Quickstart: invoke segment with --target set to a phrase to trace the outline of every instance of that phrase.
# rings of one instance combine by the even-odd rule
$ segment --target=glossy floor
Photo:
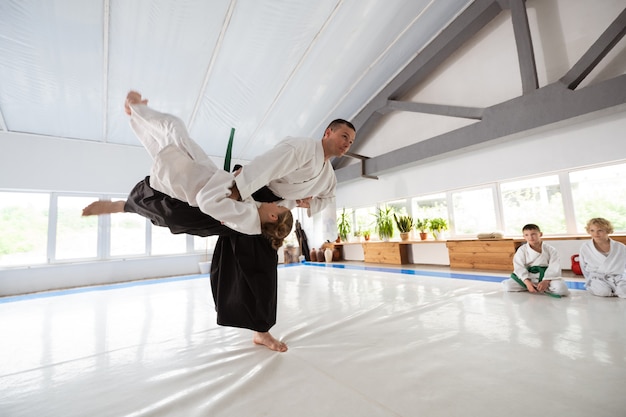
[[[574,288],[570,297],[559,299],[525,293],[503,293],[497,281],[504,277],[381,268],[299,265],[279,268],[279,320],[272,333],[289,344],[289,351],[281,354],[252,344],[250,331],[216,326],[207,276],[186,277],[0,299],[0,417],[27,416],[157,416],[411,416],[581,416],[626,416],[626,300],[597,298]]]

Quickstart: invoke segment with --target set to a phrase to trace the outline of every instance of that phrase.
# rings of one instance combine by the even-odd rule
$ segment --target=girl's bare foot
[[[268,332],[255,332],[253,340],[255,344],[263,345],[267,347],[272,350],[280,352],[285,352],[289,349],[286,344],[277,340]]]
[[[147,99],[142,99],[142,97],[140,93],[131,90],[127,95],[125,102],[124,109],[125,107],[125,113],[130,116],[131,114],[131,110],[130,105],[133,104],[142,104],[147,105],[148,101]]]
[[[114,202],[105,200],[100,200],[92,203],[87,206],[83,209],[82,216],[98,215],[115,213],[124,212],[124,208],[125,202],[124,200]]]

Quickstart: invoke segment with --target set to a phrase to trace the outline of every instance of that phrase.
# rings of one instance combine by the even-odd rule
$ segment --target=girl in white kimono
[[[587,290],[593,295],[605,297],[617,296],[621,298],[626,298],[626,246],[608,237],[614,230],[612,224],[604,218],[593,218],[587,222],[586,231],[591,235],[592,239],[584,243],[580,249],[579,260],[584,277]]]
[[[561,276],[561,268],[558,253],[555,248],[541,241],[542,233],[536,224],[528,224],[523,227],[523,236],[527,243],[519,247],[513,258],[514,271],[510,278],[502,282],[505,291],[528,291],[532,293],[547,293],[562,296],[568,295],[569,291],[566,284]]]

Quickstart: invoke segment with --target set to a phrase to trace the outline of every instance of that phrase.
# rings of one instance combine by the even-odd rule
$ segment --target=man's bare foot
[[[280,352],[285,352],[289,349],[286,344],[277,340],[268,332],[255,332],[253,340],[255,344],[263,345],[267,347],[272,350]]]
[[[124,110],[125,108],[125,113],[130,116],[132,112],[130,106],[132,104],[142,104],[147,105],[148,101],[147,99],[142,99],[142,97],[140,93],[131,90],[127,95],[127,97],[125,101]]]
[[[116,213],[124,212],[124,208],[125,202],[124,200],[114,202],[105,200],[100,200],[92,203],[87,206],[83,209],[82,216],[98,215]]]

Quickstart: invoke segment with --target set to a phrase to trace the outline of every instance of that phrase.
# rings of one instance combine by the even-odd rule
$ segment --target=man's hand
[[[241,201],[241,198],[240,193],[236,184],[236,182],[232,187],[230,187],[231,193],[232,194],[228,197],[237,201]]]
[[[307,198],[295,200],[297,201],[296,202],[297,207],[304,208],[310,208],[310,202],[312,199],[312,197],[305,197]]]

